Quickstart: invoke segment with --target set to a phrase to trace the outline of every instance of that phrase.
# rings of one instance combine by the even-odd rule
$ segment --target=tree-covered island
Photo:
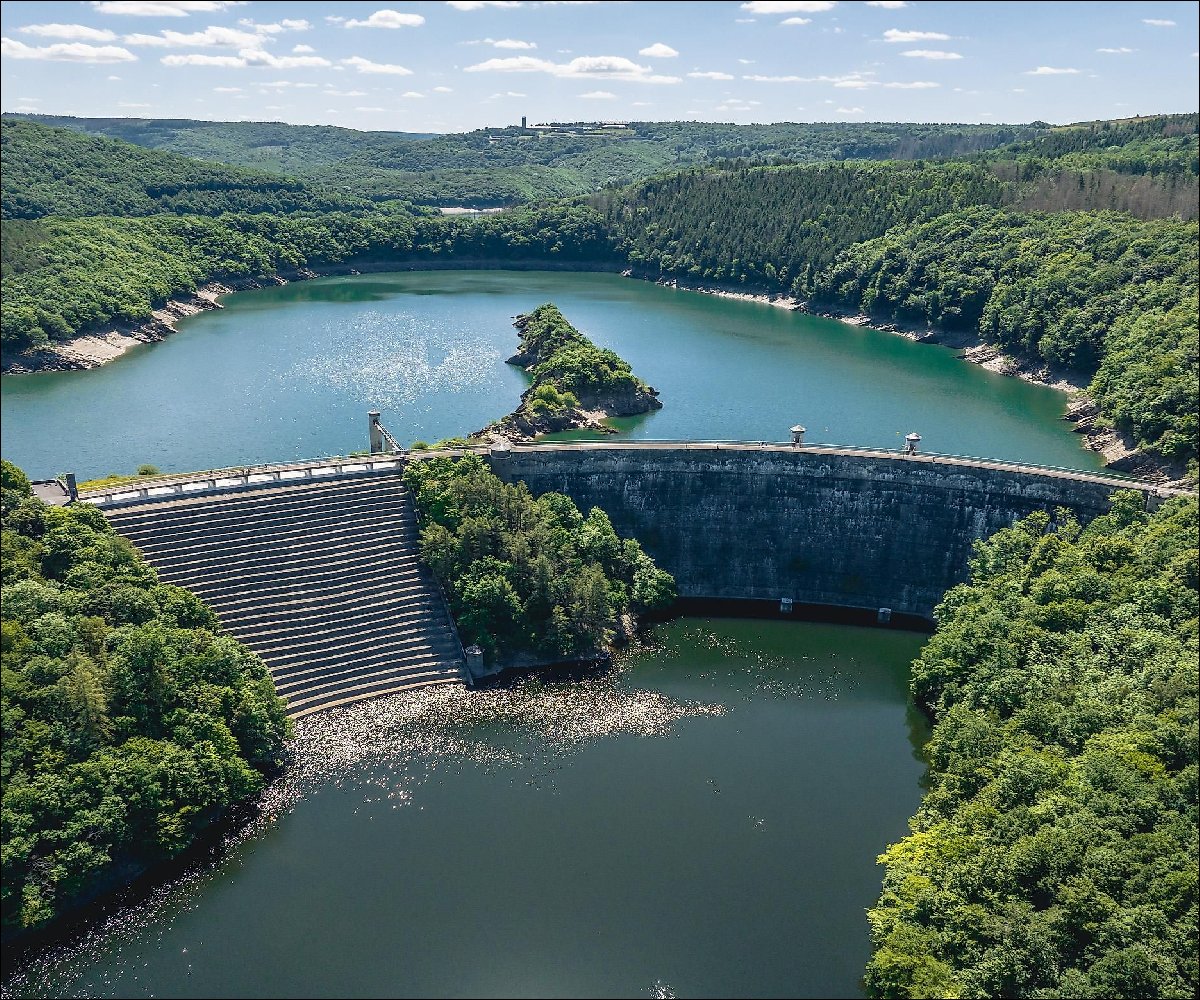
[[[532,377],[517,410],[481,431],[478,436],[525,440],[544,433],[584,427],[608,432],[604,418],[642,414],[662,407],[657,391],[635,376],[628,363],[611,350],[599,348],[567,321],[555,305],[548,303],[516,318],[514,325],[522,334],[518,351],[507,363],[517,365]]]

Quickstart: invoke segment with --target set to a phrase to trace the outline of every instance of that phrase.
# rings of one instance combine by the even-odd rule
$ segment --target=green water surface
[[[75,951],[50,956],[5,984],[5,995],[143,997],[856,997],[869,948],[864,911],[879,895],[878,853],[903,834],[920,795],[922,723],[906,701],[907,666],[923,638],[910,633],[792,622],[685,619],[654,628],[651,648],[623,657],[614,674],[585,681],[471,693],[459,688],[428,689],[325,713],[301,722],[293,764],[267,800],[267,817],[216,867],[195,873],[148,904],[122,913]]]
[[[116,362],[90,371],[4,377],[2,399],[3,453],[37,478],[73,470],[83,479],[151,463],[168,472],[345,454],[367,447],[367,410],[380,409],[386,426],[404,443],[472,433],[513,409],[526,383],[523,373],[505,363],[518,344],[511,317],[551,300],[589,337],[627,358],[638,374],[661,391],[662,411],[619,423],[627,437],[664,439],[787,440],[790,425],[804,423],[811,442],[899,448],[907,431],[918,430],[927,450],[1085,469],[1101,467],[1061,418],[1064,395],[959,361],[951,350],[764,305],[675,290],[610,274],[442,271],[327,278],[227,296],[224,309],[189,318],[167,341],[136,348]]]

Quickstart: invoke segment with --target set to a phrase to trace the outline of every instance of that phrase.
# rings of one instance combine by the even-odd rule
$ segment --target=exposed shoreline
[[[319,271],[304,269],[263,279],[243,279],[207,282],[194,292],[173,297],[141,323],[112,323],[107,330],[95,331],[4,359],[3,375],[15,375],[54,371],[88,370],[116,360],[138,344],[158,342],[176,332],[179,320],[205,311],[222,308],[218,297],[231,293],[321,277],[409,271],[468,270],[543,270],[592,273],[613,273],[670,288],[797,311],[904,337],[918,343],[934,344],[960,350],[959,358],[993,372],[1057,390],[1068,396],[1062,418],[1075,424],[1074,430],[1082,436],[1082,447],[1100,454],[1108,467],[1154,482],[1167,483],[1178,479],[1177,471],[1168,469],[1137,451],[1128,435],[1095,425],[1099,410],[1087,394],[1087,381],[1078,373],[1055,367],[1040,359],[1006,354],[973,333],[941,331],[925,326],[904,326],[849,311],[822,310],[780,292],[750,291],[715,283],[657,276],[618,265],[606,266],[601,262],[569,261],[514,261],[460,258],[453,260],[364,260],[325,267]]]

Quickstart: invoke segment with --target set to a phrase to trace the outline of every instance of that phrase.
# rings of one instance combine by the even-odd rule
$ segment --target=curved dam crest
[[[974,542],[1035,511],[1068,510],[1083,523],[1106,512],[1114,489],[1138,489],[1152,508],[1160,495],[1151,487],[1111,477],[949,457],[808,446],[716,443],[578,442],[492,448],[486,456],[495,473],[508,482],[524,481],[533,493],[562,492],[584,510],[600,506],[622,535],[633,536],[676,580],[681,598],[769,601],[897,613],[929,620],[946,589],[966,579]],[[213,606],[225,630],[263,656],[293,716],[426,684],[468,680],[461,647],[436,583],[419,561],[417,524],[402,474],[405,463],[464,450],[323,461],[172,477],[83,496],[104,509],[117,530],[132,539],[165,581],[192,589]]]
[[[632,535],[666,569],[675,575],[681,597],[779,601],[867,609],[884,608],[929,619],[947,588],[966,579],[974,542],[1035,511],[1067,509],[1084,523],[1108,511],[1113,490],[1137,488],[1153,503],[1153,489],[1114,478],[938,456],[771,445],[695,444],[683,446],[609,445],[571,447],[540,445],[491,454],[492,469],[506,481],[524,481],[535,494],[554,490],[570,496],[582,510],[595,505],[607,511],[618,533]]]

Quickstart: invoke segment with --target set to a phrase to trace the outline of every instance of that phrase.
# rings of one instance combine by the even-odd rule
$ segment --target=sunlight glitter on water
[[[123,995],[138,978],[134,971],[147,949],[160,947],[176,916],[194,907],[207,885],[230,873],[237,849],[247,846],[309,797],[334,787],[363,794],[355,813],[414,805],[417,790],[440,767],[469,763],[492,771],[509,770],[538,786],[554,769],[554,759],[581,752],[590,742],[623,734],[664,738],[682,718],[725,714],[721,705],[677,701],[657,691],[628,689],[620,682],[625,671],[615,670],[603,675],[558,685],[527,678],[509,687],[475,691],[450,685],[414,690],[338,708],[300,720],[287,748],[288,762],[281,776],[260,794],[256,816],[225,839],[216,861],[202,864],[96,924],[82,939],[43,954],[2,984],[0,997]],[[121,983],[110,982],[108,972],[92,982],[85,981],[88,967],[113,960],[122,970]]]
[[[328,338],[317,355],[307,358],[275,377],[286,386],[314,380],[352,395],[371,406],[394,408],[411,404],[424,397],[447,392],[463,392],[486,384],[493,379],[492,371],[501,359],[500,351],[487,341],[466,330],[453,330],[421,323],[415,316],[373,312],[358,316],[352,324],[338,326],[337,336]]]

